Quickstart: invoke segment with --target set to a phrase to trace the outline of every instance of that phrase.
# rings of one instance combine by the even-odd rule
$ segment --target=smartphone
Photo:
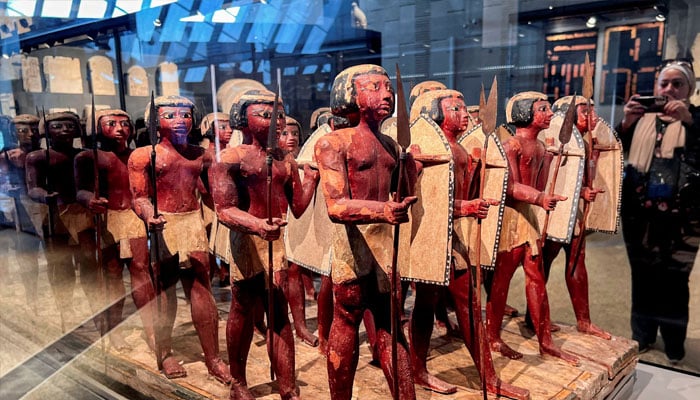
[[[661,112],[667,102],[667,96],[637,96],[630,99],[641,104],[645,109],[645,113],[657,112]]]

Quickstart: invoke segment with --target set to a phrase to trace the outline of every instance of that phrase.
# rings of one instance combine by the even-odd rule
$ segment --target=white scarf
[[[656,141],[656,116],[662,114],[654,113],[646,113],[639,120],[634,131],[630,148],[628,160],[629,164],[633,166],[640,172],[647,173],[650,167],[654,152]],[[675,148],[684,147],[686,132],[685,128],[679,120],[671,120],[667,127],[662,139],[660,150],[661,158],[669,159],[673,158]]]

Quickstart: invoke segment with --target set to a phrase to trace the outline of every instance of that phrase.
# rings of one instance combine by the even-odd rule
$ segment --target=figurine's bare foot
[[[606,340],[611,340],[612,335],[589,321],[587,322],[577,322],[577,331],[588,334],[602,338]]]
[[[131,350],[132,348],[125,340],[122,334],[114,330],[109,336],[110,342],[110,346],[119,352]]]
[[[503,342],[501,339],[497,339],[491,342],[491,350],[501,353],[504,356],[513,360],[522,358],[523,354],[516,351]]]
[[[229,399],[232,400],[255,400],[255,398],[249,390],[246,384],[240,383],[236,381],[232,381]]]
[[[172,355],[168,355],[162,362],[162,371],[165,376],[169,379],[173,379],[177,378],[186,377],[187,373],[178,360]]]
[[[516,317],[519,315],[519,311],[515,308],[507,304],[505,305],[504,314],[506,316],[512,317]]]
[[[218,358],[211,363],[206,366],[210,374],[218,381],[222,383],[227,385],[231,383],[232,379],[230,373],[230,369],[228,365],[224,361]]]
[[[446,330],[446,335],[454,337],[461,337],[461,333],[459,329],[458,325],[448,318],[448,320],[446,321],[441,321],[436,319],[436,325],[441,328]]]
[[[437,393],[444,394],[451,394],[457,391],[456,387],[430,374],[426,371],[418,372],[419,373],[414,374],[414,383],[426,389]]]
[[[518,400],[530,400],[530,394],[529,390],[515,386],[505,382],[494,376],[490,379],[487,379],[486,385],[486,389],[488,393],[490,393]]]
[[[309,332],[307,328],[303,326],[295,329],[298,338],[302,340],[306,344],[312,347],[316,347],[319,345],[319,341],[317,337],[310,332]]]
[[[540,344],[540,353],[544,355],[545,354],[560,358],[570,364],[574,366],[578,366],[580,365],[578,357],[564,351],[560,348],[552,344],[548,346]]]

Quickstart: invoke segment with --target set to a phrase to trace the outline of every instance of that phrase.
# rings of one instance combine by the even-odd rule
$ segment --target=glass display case
[[[37,210],[21,206],[29,201],[21,168],[11,166],[10,151],[21,146],[12,119],[25,113],[40,117],[69,110],[79,115],[81,131],[74,139],[74,148],[90,147],[91,117],[94,110],[117,109],[127,111],[133,122],[132,148],[149,143],[145,115],[151,96],[179,95],[191,99],[195,107],[195,124],[189,140],[195,145],[205,139],[198,122],[210,112],[229,113],[233,98],[255,81],[284,98],[284,112],[301,123],[302,142],[313,133],[315,110],[329,106],[334,78],[346,68],[364,63],[383,66],[395,86],[398,65],[406,94],[420,82],[432,80],[463,93],[466,105],[479,106],[482,87],[497,79],[497,124],[505,124],[507,99],[522,91],[544,92],[551,104],[565,96],[585,93],[584,59],[588,56],[594,69],[592,100],[597,114],[612,129],[623,120],[625,106],[634,95],[652,96],[662,66],[675,59],[697,70],[700,53],[700,3],[688,0],[583,1],[575,0],[394,0],[390,1],[346,0],[5,0],[0,3],[0,96],[2,167],[0,182],[0,254],[3,276],[0,286],[0,323],[4,338],[0,348],[0,394],[5,398],[61,395],[76,398],[162,396],[147,387],[139,373],[125,374],[129,363],[154,369],[153,355],[143,345],[141,322],[130,294],[134,288],[126,268],[122,331],[129,342],[141,342],[137,356],[113,350],[95,321],[118,300],[105,296],[104,272],[85,270],[75,254],[71,271],[63,271],[61,289],[55,287],[58,272],[48,263],[44,252],[51,243],[38,224],[29,222]],[[640,360],[696,375],[700,372],[700,323],[697,318],[700,301],[697,248],[700,238],[700,167],[697,163],[698,131],[688,127],[679,193],[679,238],[674,238],[674,270],[657,284],[636,285],[619,226],[614,234],[590,232],[585,256],[588,268],[591,316],[597,324],[617,337],[632,338],[632,291],[649,290],[644,296],[670,298],[669,303],[680,304],[669,317],[684,330],[685,355],[679,359],[665,355],[662,337],[645,344]],[[553,322],[576,325],[562,271],[564,260],[557,257],[548,288]],[[206,367],[189,370],[204,383],[166,383],[157,390],[189,396],[226,396],[228,392],[206,380]],[[325,359],[297,342],[297,368],[325,372]],[[221,320],[221,350],[225,355],[225,322],[231,292],[214,284],[212,288]],[[524,278],[520,270],[511,286],[508,302],[525,314]],[[177,320],[178,337],[195,335],[186,314]],[[193,360],[201,357],[199,349],[184,345],[177,349]],[[264,365],[268,360],[261,349],[250,356]],[[370,387],[378,369],[361,374]],[[700,93],[696,88],[687,104],[700,105]],[[180,307],[188,301],[182,288],[178,287]],[[70,291],[68,300],[59,300],[60,292]],[[102,356],[104,367],[93,366]],[[463,351],[456,344],[448,352]],[[311,314],[316,301],[308,301]],[[261,388],[257,395],[270,395]]]

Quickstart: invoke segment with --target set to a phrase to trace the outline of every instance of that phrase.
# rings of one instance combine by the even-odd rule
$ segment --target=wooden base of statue
[[[180,359],[189,376],[170,380],[157,371],[155,359],[144,340],[141,320],[128,299],[125,314],[131,314],[119,328],[131,349],[120,351],[107,347],[105,353],[92,321],[81,319],[82,327],[61,338],[57,317],[50,320],[57,324],[48,326],[46,317],[31,317],[25,312],[8,310],[3,319],[9,333],[4,338],[13,349],[26,347],[27,356],[46,353],[45,347],[58,339],[60,350],[48,352],[42,365],[59,370],[35,388],[27,398],[52,398],[69,393],[74,398],[85,398],[79,393],[101,393],[105,390],[120,392],[126,388],[130,398],[147,397],[161,399],[228,399],[229,387],[218,382],[208,375],[200,345],[191,322],[188,302],[179,290],[177,318],[173,335],[173,347],[176,359]],[[575,327],[560,325],[561,331],[553,334],[555,343],[581,358],[581,366],[574,367],[558,359],[539,356],[536,336],[524,327],[522,318],[515,318],[505,323],[502,337],[510,346],[524,354],[522,360],[511,360],[494,353],[494,365],[501,379],[530,390],[532,399],[604,399],[625,398],[634,382],[637,353],[637,343],[617,336],[608,341],[576,332]],[[442,396],[417,388],[417,400],[444,398],[455,400],[482,399],[477,371],[462,341],[447,335],[443,328],[436,328],[433,332],[427,370],[459,389],[454,395]],[[297,381],[304,399],[328,399],[328,382],[325,358],[318,353],[318,348],[311,348],[295,338]],[[360,399],[391,398],[389,388],[381,370],[372,365],[364,328],[360,328],[360,357],[354,385],[354,397]],[[253,337],[247,368],[249,387],[257,399],[266,400],[279,399],[277,384],[269,380],[269,365],[263,336],[256,333]],[[228,290],[213,287],[220,317],[219,326],[220,355],[226,361],[225,329],[230,297]],[[308,325],[311,331],[316,331],[316,302],[307,302]],[[77,347],[90,346],[62,368],[65,356]],[[89,316],[86,306],[76,311]],[[15,361],[22,364],[24,355]],[[37,347],[31,343],[43,343]],[[12,353],[25,354],[18,350]]]
[[[629,339],[614,336],[610,341],[578,332],[576,327],[558,324],[561,330],[552,334],[555,344],[560,345],[562,349],[579,357],[581,366],[575,367],[561,360],[549,356],[543,357],[539,355],[539,348],[534,332],[525,327],[524,320],[520,317],[508,321],[503,328],[502,338],[517,351],[523,353],[524,357],[520,360],[509,360],[494,354],[494,364],[502,379],[530,390],[532,399],[605,399],[634,374],[638,358],[638,350],[637,343]]]

